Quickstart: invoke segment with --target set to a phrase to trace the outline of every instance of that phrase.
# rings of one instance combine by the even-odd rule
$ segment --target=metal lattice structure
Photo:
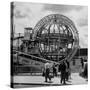
[[[33,39],[38,41],[38,45],[41,55],[45,58],[50,60],[54,60],[55,62],[55,60],[59,61],[67,59],[67,60],[71,60],[72,58],[75,54],[78,48],[79,44],[79,39],[78,32],[74,24],[70,19],[65,16],[58,14],[52,14],[50,15],[49,15],[43,18],[38,22],[34,28],[33,37]]]

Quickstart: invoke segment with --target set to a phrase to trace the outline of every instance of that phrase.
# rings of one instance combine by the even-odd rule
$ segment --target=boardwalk
[[[14,76],[14,86],[15,88],[28,87],[34,87],[38,86],[36,87],[41,86],[61,86],[60,81],[60,77],[56,77],[52,79],[52,82],[47,82],[49,83],[44,82],[44,77],[40,76]],[[65,85],[74,85],[87,84],[88,83],[87,80],[81,77],[80,77],[78,73],[72,73],[71,78],[67,83],[66,81],[67,84]]]

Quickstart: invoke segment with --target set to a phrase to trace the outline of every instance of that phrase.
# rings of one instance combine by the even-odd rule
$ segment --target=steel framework
[[[35,41],[38,41],[38,46],[41,54],[44,58],[49,59],[55,61],[67,60],[71,60],[72,58],[75,54],[78,48],[79,44],[79,37],[78,32],[74,24],[70,19],[65,16],[58,14],[52,14],[50,15],[49,15],[43,18],[38,22],[34,28],[32,39]]]

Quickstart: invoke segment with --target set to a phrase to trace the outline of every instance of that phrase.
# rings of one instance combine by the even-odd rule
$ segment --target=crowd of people
[[[62,84],[66,84],[66,81],[70,81],[68,80],[71,79],[71,73],[70,62],[67,60],[62,61],[60,64],[52,63],[48,63],[50,62],[45,63],[45,66],[43,71],[43,75],[45,78],[45,82],[48,82],[48,79],[50,82],[52,78],[59,76],[60,78],[60,83]],[[80,73],[80,75],[86,78],[88,77],[88,69],[87,62],[85,63],[83,58],[80,58],[81,62],[81,66],[83,71],[84,72]],[[59,71],[59,75],[58,73]]]
[[[65,60],[66,61],[62,61],[60,64],[50,63],[49,62],[45,63],[45,67],[43,71],[43,75],[45,78],[45,82],[48,82],[48,79],[50,83],[51,79],[58,76],[58,72],[60,72],[60,76],[59,74],[60,78],[60,83],[62,84],[66,84],[66,80],[67,82],[71,76],[70,66],[69,61]]]

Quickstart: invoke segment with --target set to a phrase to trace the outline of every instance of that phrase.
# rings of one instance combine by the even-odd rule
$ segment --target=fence
[[[24,65],[26,66],[18,65],[14,65],[13,67],[13,71],[14,75],[16,75],[23,74],[21,75],[26,74],[27,74],[27,73],[31,75],[38,75],[36,74],[41,75],[43,67],[36,66],[32,66]]]

